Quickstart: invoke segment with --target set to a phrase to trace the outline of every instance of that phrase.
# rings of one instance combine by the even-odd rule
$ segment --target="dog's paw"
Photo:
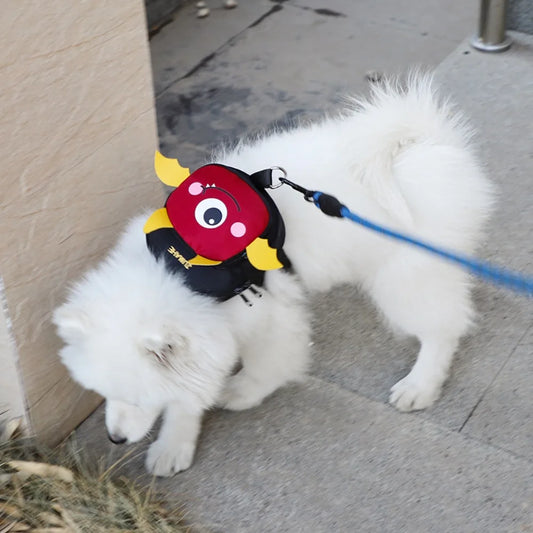
[[[195,450],[195,443],[187,442],[170,442],[157,439],[150,447],[147,453],[146,460],[146,467],[149,472],[156,476],[163,476],[167,477],[186,469],[190,467],[192,463]]]
[[[229,378],[223,391],[222,392],[218,402],[219,407],[231,410],[239,411],[255,407],[261,403],[264,397],[258,390],[258,383],[247,376],[238,374]]]
[[[393,405],[399,410],[404,412],[424,409],[431,406],[440,396],[441,386],[423,381],[410,375],[408,375],[396,383],[391,389],[389,401]]]

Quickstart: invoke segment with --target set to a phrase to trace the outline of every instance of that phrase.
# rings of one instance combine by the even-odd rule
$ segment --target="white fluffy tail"
[[[452,112],[449,103],[439,100],[432,85],[432,76],[428,75],[412,74],[403,88],[397,81],[387,81],[373,86],[371,97],[367,100],[352,99],[352,104],[356,106],[359,136],[357,140],[356,153],[353,164],[354,173],[363,185],[368,187],[376,201],[395,219],[406,227],[411,227],[413,221],[412,214],[399,185],[394,176],[394,165],[400,153],[415,144],[441,144],[464,147],[470,137],[470,133],[461,116]]]

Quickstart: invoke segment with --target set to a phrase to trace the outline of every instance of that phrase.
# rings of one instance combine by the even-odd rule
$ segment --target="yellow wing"
[[[213,260],[211,260],[199,255],[198,255],[193,258],[189,260],[189,263],[196,266],[208,266],[217,265],[221,263],[221,261]]]
[[[251,264],[256,268],[263,271],[279,269],[283,267],[283,264],[278,260],[276,249],[269,247],[267,239],[257,238],[246,248],[248,258]]]
[[[190,174],[189,168],[182,167],[177,159],[166,158],[157,150],[155,154],[154,165],[156,174],[163,183],[172,187],[178,187]]]
[[[143,229],[145,234],[148,234],[158,229],[163,228],[172,228],[173,226],[168,216],[166,208],[161,208],[154,212],[149,218],[146,222]]]

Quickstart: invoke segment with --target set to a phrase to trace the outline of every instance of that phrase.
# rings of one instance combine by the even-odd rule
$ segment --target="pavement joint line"
[[[267,18],[283,9],[282,5],[276,3],[273,7],[243,29],[238,32],[221,45],[215,50],[203,58],[185,74],[171,81],[158,92],[155,96],[156,100],[174,85],[190,77],[204,67],[229,46],[230,46],[242,36],[246,32],[262,23]]]
[[[350,394],[378,404],[388,406],[388,403],[377,400],[376,399],[366,395],[359,391],[348,388],[336,382],[323,377],[318,376],[313,374],[309,374],[306,379],[303,383],[311,379],[312,380],[334,386],[338,389]]]
[[[516,452],[469,434],[470,433],[461,433],[462,430],[452,429],[433,420],[424,416],[425,410],[406,412],[401,412],[389,404],[369,397],[341,386],[341,385],[313,375],[309,375],[306,381],[313,381],[316,383],[324,383],[332,386],[339,391],[353,396],[357,396],[366,400],[373,404],[381,406],[401,416],[409,417],[419,423],[427,424],[441,431],[446,434],[454,434],[465,440],[476,444],[482,447],[498,451],[510,456],[519,461],[524,461],[529,464],[533,464],[533,462],[529,457],[521,455]],[[304,380],[303,385],[306,385]]]
[[[275,3],[275,5],[267,12],[261,16],[253,22],[246,28],[242,31],[246,31],[246,30],[257,26],[261,23],[267,18],[273,14],[282,10],[283,6],[279,3]]]
[[[472,435],[468,433],[459,433],[458,431],[454,431],[461,435],[464,439],[499,451],[508,455],[519,461],[525,461],[530,464],[533,464],[533,460],[526,455],[522,455],[513,450],[506,448],[501,445],[495,444],[493,442],[484,440],[482,438]]]
[[[533,328],[533,325],[531,325],[525,329],[523,333],[510,351],[509,354],[500,366],[498,370],[491,380],[484,389],[479,398],[467,416],[465,420],[461,426],[458,430],[460,434],[471,418],[478,407],[481,403],[492,386],[510,359],[516,351],[519,346],[520,346],[522,341],[526,336]]]

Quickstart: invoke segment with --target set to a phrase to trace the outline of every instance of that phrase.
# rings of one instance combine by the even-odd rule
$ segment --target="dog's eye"
[[[213,229],[222,225],[227,217],[227,208],[221,200],[214,198],[209,198],[201,201],[197,206],[195,210],[195,217],[197,222],[204,228]]]

